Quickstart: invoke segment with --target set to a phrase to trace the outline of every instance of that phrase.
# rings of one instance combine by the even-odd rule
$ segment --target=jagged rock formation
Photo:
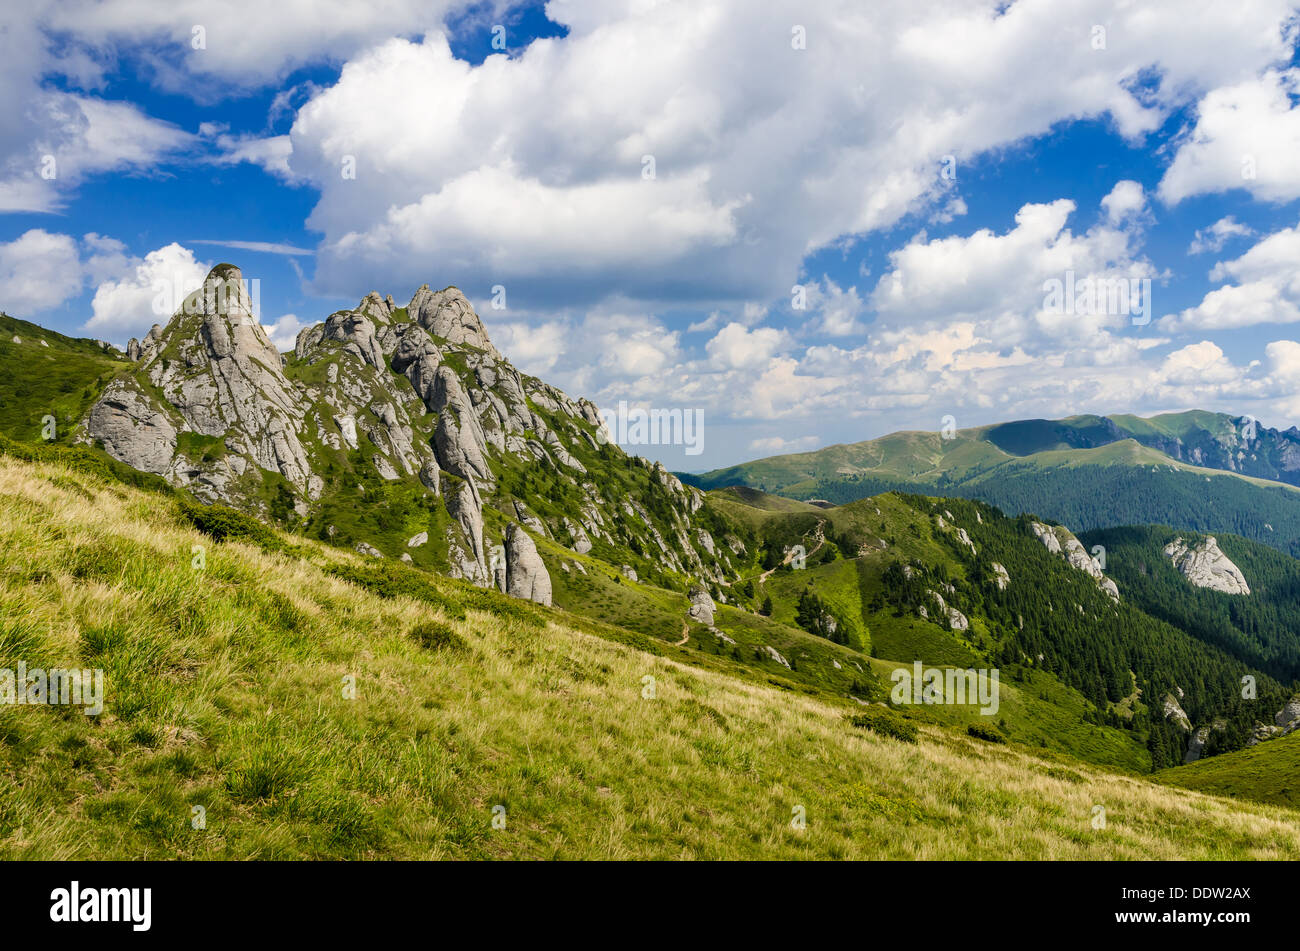
[[[969,629],[969,620],[962,612],[947,604],[945,599],[937,592],[930,589],[929,593],[939,606],[940,616],[946,619],[950,629],[963,631]],[[954,590],[949,586],[950,594]]]
[[[136,365],[109,385],[81,423],[80,441],[100,444],[112,457],[186,487],[198,498],[280,518],[296,512],[305,529],[335,543],[399,553],[484,586],[505,570],[505,589],[535,599],[551,596],[539,540],[552,539],[586,555],[599,543],[630,580],[699,577],[716,584],[732,574],[729,552],[692,519],[704,497],[658,464],[628,456],[599,438],[603,420],[596,406],[519,372],[497,351],[470,303],[458,289],[420,287],[404,309],[376,292],[298,333],[293,352],[282,359],[252,313],[240,270],[220,264],[173,318],[129,347]],[[329,507],[386,506],[386,487],[444,517],[396,526],[382,539],[380,520],[357,539],[330,530]],[[516,550],[529,566],[511,582],[512,562],[491,566],[491,554],[503,540],[509,549],[513,524]],[[422,535],[432,544],[407,544]]]
[[[141,373],[113,381],[91,410],[85,424],[87,439],[99,442],[109,454],[132,467],[164,476],[208,501],[229,500],[247,483],[252,470],[278,473],[293,488],[302,506],[318,497],[324,483],[315,475],[300,437],[305,411],[296,389],[284,376],[279,355],[249,308],[247,291],[238,268],[225,266],[214,269],[201,289],[188,296],[181,311],[165,330],[150,331],[140,355]],[[182,441],[187,433],[199,438]]]
[[[1190,546],[1180,536],[1164,547],[1164,553],[1187,580],[1197,587],[1207,588],[1229,594],[1250,595],[1250,589],[1240,569],[1219,549],[1214,536],[1206,536],[1200,545]]]
[[[1063,558],[1075,569],[1082,571],[1095,579],[1099,587],[1115,600],[1119,601],[1119,592],[1116,583],[1104,575],[1101,568],[1078,539],[1065,526],[1050,526],[1036,521],[1031,523],[1031,530],[1048,551]]]
[[[1211,732],[1221,732],[1227,728],[1227,721],[1222,718],[1216,718],[1211,724],[1203,725],[1193,732],[1189,739],[1188,748],[1185,754],[1184,764],[1190,764],[1200,759],[1201,753],[1208,742]]]
[[[993,561],[991,568],[994,574],[995,583],[999,590],[1005,590],[1010,583],[1010,577],[1009,573],[1005,567],[999,563]]]

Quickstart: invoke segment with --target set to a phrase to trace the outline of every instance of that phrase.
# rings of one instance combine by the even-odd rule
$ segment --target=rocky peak
[[[304,410],[298,392],[283,373],[280,357],[252,311],[248,289],[238,268],[223,264],[213,268],[200,288],[189,295],[165,328],[154,328],[141,346],[137,371],[112,382],[89,412],[82,441],[98,441],[110,455],[138,469],[162,475],[177,484],[189,486],[200,499],[223,502],[263,482],[261,472],[278,472],[294,489],[300,505],[318,495],[322,484],[314,475],[300,436]]]
[[[1250,595],[1250,589],[1241,571],[1219,548],[1215,536],[1208,536],[1198,545],[1190,545],[1180,536],[1164,547],[1163,552],[1190,583],[1198,587],[1207,588],[1229,594]]]
[[[492,345],[482,322],[458,288],[418,289],[405,310],[377,292],[299,332],[292,354],[280,356],[255,318],[238,268],[221,264],[169,322],[136,345],[137,364],[108,386],[83,423],[82,441],[101,443],[111,456],[191,489],[198,498],[284,519],[288,502],[302,519],[301,529],[348,548],[408,559],[484,586],[496,582],[512,594],[545,602],[552,596],[545,560],[556,543],[619,566],[634,561],[647,577],[675,575],[683,587],[689,575],[719,582],[731,571],[727,553],[693,518],[704,496],[663,469],[600,442],[598,408],[518,371]],[[328,513],[342,506],[359,515],[346,537],[334,530]],[[407,540],[423,535],[432,543],[410,547]],[[393,501],[406,515],[385,515]]]
[[[455,345],[467,345],[491,352],[495,356],[500,356],[491,343],[480,319],[467,299],[454,285],[433,293],[426,283],[418,289],[407,308],[409,317],[434,336],[442,338]]]

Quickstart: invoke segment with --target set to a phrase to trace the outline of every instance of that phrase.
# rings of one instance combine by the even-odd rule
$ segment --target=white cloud
[[[939,0],[895,5],[718,2],[634,4],[558,0],[547,5],[548,16],[570,28],[567,37],[537,41],[515,57],[493,56],[477,67],[452,58],[443,35],[390,40],[352,58],[336,83],[303,105],[293,126],[290,168],[322,189],[309,225],[324,233],[317,289],[343,293],[360,279],[398,285],[427,279],[430,264],[469,288],[504,283],[528,306],[597,301],[612,293],[643,302],[686,302],[720,311],[746,300],[774,301],[784,295],[807,254],[845,235],[891,226],[909,211],[937,212],[940,220],[962,210],[937,172],[943,155],[956,157],[958,182],[969,159],[1047,131],[1065,119],[1110,117],[1123,135],[1137,139],[1204,91],[1242,81],[1290,55],[1280,27],[1290,13],[1283,0],[1261,0],[1227,9],[1209,2],[1175,10],[1111,3],[1022,0],[1000,12],[987,5],[961,10]],[[1092,50],[1089,33],[1094,22],[1109,26],[1107,50]],[[790,49],[791,23],[807,27],[808,49]],[[641,179],[646,155],[655,159],[655,180]],[[356,178],[340,174],[348,155],[356,160]]]
[[[751,330],[739,323],[731,322],[721,329],[708,343],[705,348],[712,364],[719,369],[739,369],[752,368],[768,364],[779,351],[789,346],[789,338],[785,331],[770,327]]]
[[[378,4],[359,4],[344,0],[175,0],[163,4],[141,3],[128,0],[65,0],[46,5],[43,23],[90,53],[103,70],[116,57],[136,57],[156,85],[169,91],[210,99],[241,93],[306,64],[341,61],[372,44],[392,36],[414,34],[438,27],[451,3],[434,0],[387,0]]]
[[[208,245],[286,256],[310,256],[315,254],[314,250],[283,243],[254,241],[234,240],[188,239],[187,244]]]
[[[1146,211],[1147,206],[1145,193],[1141,184],[1131,180],[1120,180],[1102,200],[1101,205],[1106,214],[1108,223],[1114,226],[1118,226],[1129,220],[1140,220]]]
[[[489,328],[491,337],[498,349],[507,354],[512,363],[525,372],[539,376],[552,370],[565,353],[572,329],[566,321],[545,321],[540,323],[518,322],[494,324]]]
[[[806,436],[787,439],[778,436],[757,438],[749,442],[749,449],[767,454],[776,454],[808,451],[816,447],[821,440],[816,436]]]
[[[877,333],[904,327],[913,334],[968,323],[972,334],[1002,347],[1024,345],[1032,341],[1052,347],[1065,340],[1099,342],[1104,335],[1129,324],[1133,315],[1117,308],[1097,307],[1088,312],[1060,312],[1049,306],[1049,282],[1079,286],[1086,280],[1139,281],[1154,277],[1154,267],[1136,251],[1142,204],[1128,188],[1118,188],[1109,195],[1104,214],[1105,221],[1076,236],[1066,225],[1076,206],[1065,198],[1046,204],[1026,204],[1015,214],[1015,226],[1001,235],[985,227],[970,234],[930,240],[924,234],[890,254],[890,270],[881,277],[868,299],[878,314]],[[1123,221],[1119,228],[1110,223],[1117,214]]]
[[[129,336],[143,336],[154,323],[166,324],[186,295],[201,286],[212,265],[196,260],[193,252],[175,242],[128,261],[124,272],[114,279],[103,280],[98,286],[92,300],[92,315],[83,328],[120,342]]]
[[[1280,202],[1300,197],[1300,163],[1295,159],[1300,152],[1300,107],[1294,103],[1300,92],[1300,69],[1270,70],[1263,75],[1212,91],[1199,102],[1197,122],[1181,144],[1158,189],[1161,200],[1173,205],[1191,196],[1242,188],[1261,200]]]
[[[1300,272],[1295,264],[1300,258],[1300,226],[1280,230],[1264,238],[1235,260],[1217,263],[1209,274],[1212,281],[1237,281],[1208,292],[1199,304],[1177,314],[1163,317],[1159,323],[1160,329],[1170,332],[1202,331],[1238,328],[1267,323],[1291,323],[1300,321]]]
[[[855,286],[844,289],[824,275],[821,282],[806,285],[806,320],[812,329],[829,337],[843,337],[862,333],[864,328],[862,321],[867,309]],[[796,320],[805,315],[795,311]]]
[[[295,347],[297,333],[305,326],[294,314],[285,314],[279,318],[272,324],[266,324],[262,325],[273,345],[280,352],[290,351]]]
[[[40,90],[32,93],[28,108],[21,110],[29,124],[15,130],[12,138],[0,140],[0,211],[54,212],[62,207],[66,191],[92,175],[113,172],[151,170],[166,157],[173,156],[190,145],[194,138],[179,128],[147,116],[131,103],[109,101],[56,91]]]
[[[287,182],[294,183],[298,182],[288,163],[292,153],[292,142],[288,135],[263,137],[251,135],[236,136],[221,132],[214,132],[212,140],[219,152],[212,160],[218,165],[231,165],[246,162],[260,166],[266,171]]]
[[[0,305],[6,313],[25,318],[57,307],[80,292],[82,285],[82,270],[77,242],[68,235],[50,233],[40,229],[31,229],[9,243],[0,243]]]
[[[1251,228],[1237,221],[1234,216],[1225,216],[1204,229],[1196,230],[1193,241],[1189,247],[1189,255],[1217,252],[1232,238],[1249,236],[1255,233]]]

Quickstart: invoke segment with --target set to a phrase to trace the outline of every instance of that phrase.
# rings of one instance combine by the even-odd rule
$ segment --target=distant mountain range
[[[1058,420],[1025,420],[949,432],[900,432],[864,442],[831,446],[810,452],[770,457],[697,475],[680,474],[683,481],[707,490],[730,485],[744,485],[792,498],[843,503],[891,489],[981,499],[1011,513],[1030,512],[1061,521],[1080,531],[1130,524],[1162,524],[1199,531],[1236,533],[1294,555],[1300,550],[1300,429],[1271,429],[1247,417],[1192,411],[1151,417],[1081,415]]]

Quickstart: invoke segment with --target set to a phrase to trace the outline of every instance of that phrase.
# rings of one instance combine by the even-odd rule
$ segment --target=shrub
[[[464,605],[459,601],[443,594],[421,571],[399,564],[385,563],[363,565],[341,564],[330,565],[326,570],[329,574],[357,585],[381,597],[389,598],[403,596],[439,607],[449,616],[458,619],[465,619]]]
[[[991,728],[979,723],[969,725],[966,732],[972,737],[992,743],[999,743],[1004,744],[1008,741],[999,733]]]
[[[267,550],[278,550],[284,547],[273,531],[254,518],[228,506],[220,505],[205,505],[182,498],[179,507],[182,517],[200,531],[219,542],[235,539],[249,541]]]
[[[444,650],[459,652],[468,651],[468,643],[448,625],[434,621],[420,623],[410,631],[410,636],[426,649],[437,651]]]
[[[910,743],[917,743],[918,732],[915,726],[900,716],[884,708],[874,708],[850,717],[850,722],[854,727],[869,730],[880,735]]]

